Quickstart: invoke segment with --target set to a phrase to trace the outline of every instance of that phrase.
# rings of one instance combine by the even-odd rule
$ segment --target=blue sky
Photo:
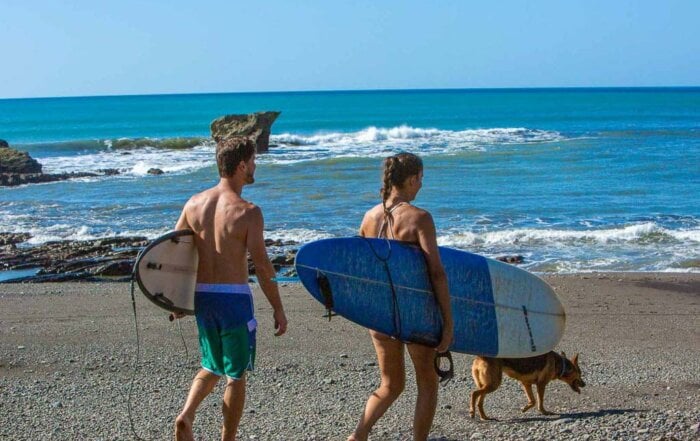
[[[0,42],[0,98],[132,94],[408,88],[559,87],[618,86],[700,86],[700,0],[643,1],[566,1],[463,1],[303,0],[238,1],[124,0],[0,0],[0,26],[4,32]]]

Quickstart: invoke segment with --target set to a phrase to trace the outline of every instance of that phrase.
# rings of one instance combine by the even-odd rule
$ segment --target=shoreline
[[[567,328],[558,348],[571,356],[578,352],[586,386],[578,396],[559,380],[548,385],[544,404],[560,416],[543,416],[532,410],[523,414],[519,409],[526,401],[518,382],[505,376],[500,388],[485,399],[485,412],[501,421],[483,422],[469,418],[469,394],[474,387],[470,372],[472,355],[454,354],[455,378],[441,389],[431,439],[445,441],[480,439],[576,439],[599,440],[616,438],[648,440],[697,439],[700,420],[700,359],[700,273],[655,273],[604,272],[541,275],[556,290],[567,310]],[[0,438],[17,439],[132,439],[126,401],[137,347],[128,283],[0,284]],[[253,286],[259,325],[256,370],[250,375],[247,402],[239,433],[239,439],[276,440],[343,440],[350,433],[370,392],[379,383],[375,357],[367,331],[339,316],[330,322],[322,317],[324,310],[299,284],[281,283],[280,290],[290,322],[288,334],[279,338],[272,337],[271,310],[258,286]],[[169,439],[173,422],[198,367],[196,328],[191,317],[170,324],[166,312],[153,305],[136,289],[141,354],[131,402],[133,422],[139,436],[149,439]],[[402,440],[408,438],[416,392],[408,359],[406,390],[374,429],[370,440]],[[200,407],[194,433],[201,439],[218,439],[220,424],[220,400],[223,389],[221,383]],[[187,356],[178,328],[187,344]]]

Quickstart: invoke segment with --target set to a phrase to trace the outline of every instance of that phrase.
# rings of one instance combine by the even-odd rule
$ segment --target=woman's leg
[[[404,389],[405,381],[405,370],[403,352],[403,343],[375,331],[370,331],[377,356],[381,377],[380,386],[368,398],[364,412],[355,430],[348,440],[359,441],[367,440],[370,430],[379,418],[383,415]]]
[[[417,398],[414,416],[414,424],[413,429],[415,441],[423,441],[427,440],[432,424],[436,409],[437,404],[439,380],[434,367],[434,360],[436,353],[433,348],[417,344],[408,344],[408,351],[410,355],[415,369],[417,388]]]

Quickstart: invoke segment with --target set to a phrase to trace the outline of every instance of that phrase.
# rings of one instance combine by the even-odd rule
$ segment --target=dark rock
[[[107,264],[97,268],[91,271],[94,275],[103,276],[126,276],[131,275],[135,261],[135,259],[128,260],[121,260],[113,262]]]
[[[279,239],[275,240],[269,239],[265,239],[265,246],[270,247],[278,247],[289,246],[298,245],[298,242],[293,241],[291,240],[283,241]]]
[[[14,186],[37,183],[45,183],[85,177],[94,177],[99,175],[94,173],[80,172],[72,172],[70,173],[51,174],[37,173],[26,174],[10,173],[0,173],[0,186]]]
[[[153,175],[160,175],[164,174],[163,170],[156,168],[152,168],[148,170],[147,173]]]
[[[0,148],[9,148],[9,145],[7,141],[3,139],[0,139]]]
[[[40,275],[73,272],[80,272],[98,268],[115,261],[134,259],[138,253],[147,243],[147,239],[143,237],[123,237],[89,241],[68,241],[48,242],[36,247],[17,249],[4,253],[0,253],[0,257],[6,269],[41,268]]]
[[[277,256],[273,256],[272,260],[271,258],[271,263],[273,263],[273,265],[281,265],[285,264],[287,260],[285,256],[279,255]]]
[[[256,141],[258,153],[267,152],[269,147],[269,142],[270,130],[272,125],[281,112],[275,111],[269,111],[267,112],[259,112],[251,114],[235,115],[225,115],[215,120],[211,123],[211,127],[212,138],[216,141],[234,136],[246,136]]]
[[[520,255],[510,255],[508,256],[502,256],[496,257],[496,260],[511,264],[520,264],[524,262],[524,257]]]
[[[101,169],[97,171],[107,176],[119,175],[120,173],[119,169],[109,168],[107,169]]]
[[[145,237],[115,237],[84,241],[58,241],[48,242],[38,246],[17,248],[10,241],[29,239],[29,234],[0,233],[0,241],[4,240],[9,242],[3,248],[0,242],[0,260],[2,269],[11,270],[40,268],[36,275],[0,283],[35,283],[73,281],[99,281],[106,277],[110,280],[129,280],[138,254],[149,242]],[[296,250],[288,250],[285,255],[274,255],[272,258],[275,271],[291,267]],[[255,275],[255,267],[249,259],[249,275]],[[269,243],[281,246],[288,242],[278,241],[269,241]]]
[[[7,146],[5,141],[5,145],[0,144],[0,186],[14,186],[37,183],[45,183],[85,177],[94,177],[99,175],[95,173],[81,172],[77,172],[53,174],[47,174],[43,173],[41,164],[34,159],[30,157],[28,153],[18,151]],[[112,175],[119,174],[118,169],[104,169],[99,171],[105,175]]]
[[[0,148],[0,173],[22,174],[42,173],[42,165],[34,159],[26,152],[21,152],[6,145],[1,147]]]
[[[32,237],[30,233],[0,233],[0,245],[12,245],[24,242]]]

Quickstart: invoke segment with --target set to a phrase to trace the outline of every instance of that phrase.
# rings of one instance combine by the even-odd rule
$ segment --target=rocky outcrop
[[[80,172],[70,172],[72,173],[48,174],[41,173],[33,174],[0,173],[0,186],[15,186],[27,184],[42,183],[52,182],[85,177],[94,177],[99,175],[94,173]]]
[[[11,245],[24,242],[32,237],[30,233],[0,233],[0,246]]]
[[[0,233],[0,270],[38,269],[36,275],[7,281],[7,283],[28,282],[98,281],[107,278],[111,280],[129,280],[138,253],[149,243],[145,237],[118,237],[84,241],[55,241],[32,247],[17,247],[16,244],[27,240],[32,236],[24,233]],[[288,247],[298,245],[296,242],[266,240],[265,244],[272,255],[273,265],[278,272],[285,267],[293,266],[296,250]],[[251,275],[255,274],[254,266],[249,261],[249,271]]]
[[[257,145],[257,152],[267,152],[269,148],[269,140],[271,127],[274,122],[281,112],[275,111],[267,111],[250,114],[236,115],[227,115],[214,120],[211,124],[211,128],[212,138],[216,141],[234,136],[245,136],[255,140]]]
[[[520,264],[524,263],[524,257],[520,255],[508,255],[506,256],[502,256],[496,257],[496,260],[511,264]]]
[[[3,140],[3,144],[0,144],[0,173],[5,174],[34,174],[42,172],[42,166],[26,152],[22,152],[9,147],[6,141]]]
[[[6,141],[0,140],[0,176],[0,186],[15,186],[34,183],[42,183],[66,180],[76,178],[100,176],[95,173],[77,172],[54,174],[47,174],[42,172],[42,165],[25,152],[21,152],[8,146]]]

